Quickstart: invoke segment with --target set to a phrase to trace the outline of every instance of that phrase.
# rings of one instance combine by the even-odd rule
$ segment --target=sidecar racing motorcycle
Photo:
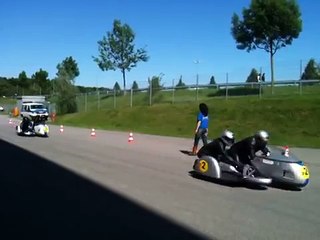
[[[254,174],[244,178],[242,174],[236,170],[233,166],[217,160],[210,156],[205,156],[194,161],[193,168],[195,174],[205,176],[211,178],[225,180],[233,180],[241,182],[254,184],[262,186],[275,185],[279,185],[292,188],[302,188],[309,184],[310,174],[308,168],[303,161],[290,152],[288,147],[283,148],[277,147],[269,147],[270,151],[270,155],[266,156],[259,151],[251,162],[254,170]]]
[[[38,116],[40,117],[35,117],[34,120],[31,120],[25,117],[24,116],[22,120],[16,127],[16,129],[17,135],[22,136],[35,136],[48,137],[49,133],[49,127],[46,123],[46,117],[44,117]]]

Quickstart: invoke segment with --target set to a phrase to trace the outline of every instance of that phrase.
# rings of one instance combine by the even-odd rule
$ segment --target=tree
[[[161,84],[161,77],[159,76],[154,76],[150,79],[152,80],[148,79],[149,85],[148,93],[149,91],[150,93],[150,86],[152,90],[152,93],[153,95],[160,91],[163,87]]]
[[[121,93],[121,88],[118,82],[117,81],[114,85],[113,90],[114,90],[116,95],[119,95],[117,94]]]
[[[146,50],[142,48],[135,50],[134,40],[135,38],[135,34],[131,28],[127,23],[122,25],[120,20],[114,20],[113,24],[113,28],[112,32],[107,32],[107,36],[103,36],[102,40],[98,41],[98,45],[99,57],[93,57],[94,60],[98,65],[101,70],[104,71],[120,69],[123,79],[123,83],[124,95],[126,88],[126,71],[130,71],[132,68],[136,67],[138,62],[142,61],[146,62],[149,58],[147,55]]]
[[[58,101],[59,113],[63,114],[76,112],[77,108],[76,99],[76,95],[75,78],[80,74],[77,63],[72,57],[68,57],[57,65],[58,72],[56,73],[57,77],[55,81],[56,83],[56,90],[58,94]]]
[[[70,56],[71,57],[67,57],[63,62],[58,64],[57,67],[58,70],[57,75],[59,77],[65,78],[65,80],[69,83],[73,85],[75,84],[75,78],[80,74],[77,62]]]
[[[25,91],[28,87],[29,89],[29,83],[28,78],[25,71],[23,71],[19,74],[18,79],[18,85],[22,87]]]
[[[183,82],[182,77],[181,75],[179,79],[179,80],[176,86],[177,90],[181,89],[185,89],[186,88],[186,84]]]
[[[33,74],[31,78],[38,87],[40,95],[42,94],[40,93],[47,91],[50,83],[49,82],[48,76],[48,72],[43,70],[40,68],[40,70]]]
[[[236,40],[237,48],[241,50],[246,50],[249,52],[258,48],[264,50],[270,54],[271,77],[272,89],[274,84],[274,65],[273,58],[276,52],[281,48],[292,44],[293,39],[298,37],[302,29],[302,23],[300,10],[295,0],[252,0],[249,8],[244,8],[242,12],[243,20],[240,20],[239,16],[234,13],[232,19],[232,26],[231,30],[233,38]]]
[[[311,80],[320,79],[320,70],[318,65],[315,61],[314,59],[310,59],[305,68],[303,73],[301,77],[301,80]]]
[[[132,85],[132,89],[135,91],[139,89],[138,85],[136,81],[134,81]]]
[[[12,95],[14,89],[7,79],[5,78],[0,77],[0,96],[7,96]]]
[[[214,85],[209,87],[210,88],[215,88],[216,82],[215,81],[215,77],[213,76],[211,76],[209,84],[212,85]]]
[[[254,68],[253,68],[250,73],[249,76],[248,76],[246,81],[247,83],[258,82],[258,77],[257,79],[258,75],[258,71]]]

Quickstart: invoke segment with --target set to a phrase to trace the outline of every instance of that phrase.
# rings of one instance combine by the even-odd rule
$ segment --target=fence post
[[[174,104],[174,99],[175,95],[174,97],[175,92],[174,83],[174,78],[172,81],[172,104]]]
[[[198,89],[199,79],[199,75],[197,72],[196,81],[196,101],[198,101]]]
[[[133,87],[131,87],[131,91],[130,102],[130,106],[132,109],[133,103]]]
[[[302,81],[300,79],[299,84],[299,94],[302,95]]]
[[[100,109],[100,92],[98,89],[97,93],[98,101],[98,112]]]
[[[149,81],[150,94],[149,99],[149,104],[151,107],[152,103],[152,79],[150,80]]]
[[[87,112],[87,91],[85,94],[85,112]]]
[[[262,85],[260,80],[259,85],[259,99],[263,98],[262,97]]]
[[[226,73],[226,101],[228,98],[228,73]]]

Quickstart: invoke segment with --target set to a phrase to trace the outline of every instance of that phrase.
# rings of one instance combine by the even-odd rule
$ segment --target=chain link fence
[[[238,97],[249,96],[261,99],[266,98],[297,95],[297,96],[311,94],[320,93],[320,80],[305,80],[301,81],[297,80],[291,81],[278,81],[273,83],[273,88],[271,82],[237,83],[227,83],[209,85],[211,84],[194,84],[178,87],[173,85],[168,87],[153,88],[150,86],[146,88],[124,90],[119,90],[97,91],[79,94],[77,96],[77,104],[79,112],[95,111],[120,108],[124,107],[143,106],[150,106],[162,103],[173,104],[203,101],[214,98],[227,99],[234,97]]]

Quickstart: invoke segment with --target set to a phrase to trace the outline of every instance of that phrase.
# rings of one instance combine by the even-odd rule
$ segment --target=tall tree
[[[49,81],[48,76],[48,72],[43,70],[40,67],[40,70],[36,72],[32,75],[32,79],[37,86],[38,86],[39,92],[40,94],[47,91],[50,84]]]
[[[231,29],[232,35],[236,41],[238,49],[245,50],[245,49],[249,52],[258,48],[264,50],[270,54],[271,77],[272,89],[274,84],[274,62],[273,58],[276,52],[281,48],[292,44],[293,39],[297,38],[302,30],[302,23],[300,10],[295,0],[251,0],[250,8],[244,8],[242,12],[243,20],[240,20],[239,16],[234,13],[232,19],[232,27]]]
[[[213,76],[211,76],[209,84],[213,85],[216,84],[215,79],[215,77]]]
[[[135,91],[139,89],[138,85],[136,81],[134,81],[132,85],[132,89]]]
[[[117,91],[121,91],[121,88],[118,82],[117,81],[114,85],[113,89]]]
[[[24,89],[22,90],[26,90],[28,87],[29,89],[30,83],[28,79],[27,75],[25,71],[23,71],[19,74],[18,78],[19,86],[20,86]]]
[[[213,76],[210,77],[210,80],[209,84],[212,85],[208,88],[215,88],[216,87],[215,84],[216,86],[215,77]]]
[[[186,88],[186,84],[183,82],[182,75],[181,75],[177,84],[176,87],[177,90],[181,89],[185,89]]]
[[[69,83],[73,85],[75,84],[75,78],[80,74],[77,62],[71,56],[66,58],[63,61],[57,65],[58,73],[57,71],[57,76],[61,78],[63,78]]]
[[[320,70],[318,65],[314,59],[310,59],[305,68],[303,73],[301,77],[302,80],[311,80],[320,79]]]
[[[137,63],[141,61],[146,62],[149,58],[145,49],[141,48],[135,50],[134,39],[135,41],[135,34],[131,28],[128,24],[121,24],[121,21],[116,19],[113,23],[113,27],[112,32],[107,32],[107,36],[103,36],[102,40],[98,41],[98,45],[99,57],[93,57],[94,61],[98,64],[99,68],[103,71],[113,70],[120,69],[122,74],[124,94],[126,89],[126,72],[137,66]]]
[[[150,78],[148,79],[149,87],[148,91],[149,93],[151,88],[152,92],[153,95],[160,91],[163,87],[163,85],[161,85],[161,78],[162,80],[161,76],[153,76],[150,80]]]
[[[14,91],[14,87],[10,84],[8,80],[5,78],[0,77],[0,96],[6,96],[13,95]]]
[[[76,112],[77,108],[76,99],[76,95],[75,78],[80,74],[77,62],[71,57],[67,57],[67,58],[57,65],[58,72],[56,73],[57,77],[55,81],[56,83],[56,87],[55,89],[58,94],[58,101],[59,113],[63,114]]]
[[[248,76],[246,81],[247,83],[258,82],[258,71],[254,68],[253,68],[250,73],[249,76]]]

